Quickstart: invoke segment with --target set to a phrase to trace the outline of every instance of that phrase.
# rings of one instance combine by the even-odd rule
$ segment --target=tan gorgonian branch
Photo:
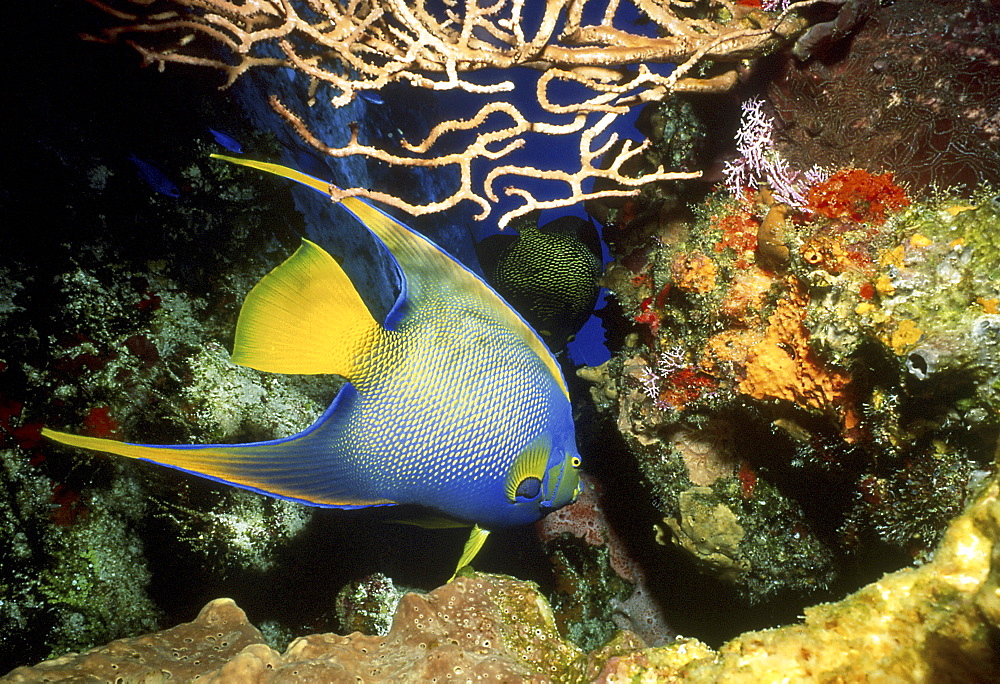
[[[498,178],[505,175],[528,177],[538,180],[552,180],[562,182],[569,186],[573,204],[591,199],[634,196],[639,194],[641,186],[650,182],[699,178],[702,172],[665,172],[661,166],[654,171],[635,178],[622,173],[621,166],[646,150],[650,144],[648,140],[638,144],[627,139],[611,160],[603,166],[595,166],[594,161],[607,161],[606,155],[619,139],[613,132],[603,144],[594,149],[595,138],[604,132],[616,118],[616,113],[608,112],[595,125],[584,130],[580,138],[580,169],[574,172],[559,170],[541,170],[524,166],[507,165],[496,167],[490,171],[484,184],[487,195],[491,201],[496,202],[499,198],[493,188]],[[502,229],[510,220],[537,210],[563,207],[568,205],[563,199],[539,200],[528,191],[516,186],[507,186],[504,191],[507,196],[519,196],[525,200],[524,204],[505,213],[497,223]],[[582,186],[584,181],[598,178],[609,179],[623,186],[613,190],[585,191]]]
[[[334,157],[359,155],[397,166],[457,168],[460,186],[447,198],[426,204],[412,204],[390,194],[366,190],[345,190],[340,193],[369,197],[418,215],[441,211],[468,199],[480,207],[479,220],[488,217],[498,196],[492,187],[501,176],[512,179],[504,194],[524,198],[525,204],[499,218],[499,226],[536,208],[567,206],[592,197],[631,196],[645,183],[698,176],[658,169],[635,179],[622,171],[624,162],[644,153],[649,143],[616,145],[617,136],[607,134],[616,119],[634,106],[661,100],[674,91],[720,91],[736,83],[737,63],[769,53],[788,43],[808,26],[794,9],[822,2],[838,3],[844,0],[802,0],[781,13],[768,13],[726,0],[529,0],[542,14],[526,19],[526,0],[86,0],[124,22],[94,40],[126,40],[141,53],[145,64],[178,63],[214,67],[226,76],[225,86],[253,67],[288,67],[311,78],[307,99],[312,106],[322,84],[329,87],[329,106],[342,107],[359,95],[400,81],[425,90],[458,90],[483,96],[484,102],[471,118],[440,121],[421,142],[402,142],[403,155],[360,142],[355,127],[347,144],[338,148],[323,144],[300,116],[272,96],[271,105],[309,144]],[[578,136],[579,164],[577,169],[541,170],[528,165],[498,163],[536,139],[532,136]],[[516,66],[537,70],[534,97],[545,116],[530,121],[514,103],[515,86],[505,73]],[[561,183],[565,190],[555,198],[536,198],[525,186],[537,179]],[[447,135],[465,137],[458,152],[435,153],[434,146]],[[734,68],[693,77],[695,66],[733,62]],[[587,193],[582,183],[597,178],[613,181],[611,189]],[[483,187],[473,187],[473,166],[482,162],[488,170]],[[637,32],[635,22],[622,16],[647,18],[656,31]],[[657,74],[650,64],[677,64],[670,75]],[[472,80],[465,75],[487,70],[492,78]],[[226,58],[215,57],[221,44],[229,52]]]

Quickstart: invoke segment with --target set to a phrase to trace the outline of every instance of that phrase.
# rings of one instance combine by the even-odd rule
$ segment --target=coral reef
[[[773,156],[770,169],[745,182],[775,179],[782,169],[797,182],[794,208],[765,188],[738,188],[734,198],[717,193],[687,216],[678,187],[650,189],[637,200],[588,206],[605,225],[605,235],[616,259],[604,279],[633,325],[612,362],[580,373],[596,383],[591,395],[611,427],[618,427],[639,465],[653,505],[661,514],[656,540],[689,556],[689,562],[733,589],[745,603],[785,601],[801,606],[910,560],[924,561],[989,464],[986,455],[997,431],[995,318],[998,302],[995,249],[988,236],[999,221],[990,187],[928,197],[921,187],[901,187],[901,169],[830,167],[809,177]],[[580,520],[550,522],[570,525],[549,552],[566,568],[559,581],[598,586],[607,579],[611,545],[597,515],[571,510]],[[659,105],[643,123],[654,140],[667,127]],[[597,551],[570,562],[564,543]],[[803,169],[828,159],[819,154],[792,162]],[[579,608],[555,595],[554,603]]]
[[[615,357],[578,375],[590,382],[591,407],[578,406],[578,430],[593,433],[583,464],[597,474],[579,502],[538,525],[545,557],[524,529],[521,546],[488,547],[476,566],[538,579],[546,596],[528,583],[477,572],[422,596],[396,587],[435,587],[449,575],[460,536],[436,547],[426,532],[394,529],[198,483],[175,473],[44,447],[38,434],[42,423],[92,434],[164,441],[240,441],[286,435],[309,423],[337,389],[336,383],[262,375],[227,363],[233,325],[243,293],[308,233],[286,194],[204,158],[217,148],[204,129],[224,107],[210,89],[166,73],[94,86],[88,75],[122,72],[111,47],[87,45],[74,54],[40,51],[32,32],[19,31],[10,48],[30,56],[11,77],[18,121],[10,157],[20,160],[0,200],[11,226],[0,272],[0,547],[0,670],[63,655],[5,678],[24,681],[85,671],[114,679],[210,676],[221,681],[314,674],[318,680],[489,676],[544,681],[835,679],[881,672],[939,680],[996,679],[998,505],[991,453],[1000,424],[1000,201],[997,194],[995,7],[987,3],[901,0],[881,8],[850,46],[825,43],[817,32],[802,47],[817,55],[770,88],[755,171],[710,194],[692,181],[644,184],[640,194],[588,202],[614,257],[603,280],[615,297],[603,315]],[[672,98],[647,104],[636,126],[650,144],[618,170],[638,181],[662,167],[711,173],[715,101]],[[335,131],[358,119],[361,138],[392,149],[419,128],[385,90],[386,103],[352,101]],[[24,4],[33,19],[9,26],[49,26],[53,44],[78,45],[76,3]],[[804,15],[835,37],[878,2],[814,3]],[[174,187],[165,195],[140,178],[128,155],[154,158]],[[275,143],[238,121],[239,137],[251,155],[274,158]],[[453,178],[392,184],[423,204]],[[368,244],[345,246],[345,269],[377,260]],[[188,618],[215,596],[232,596],[248,616],[226,600],[211,603],[194,623],[136,638]],[[804,609],[806,622],[721,643],[741,630],[792,622]],[[985,482],[986,492],[962,517],[954,518]],[[174,83],[147,102],[152,83]],[[872,583],[838,603],[805,606],[839,597]]]
[[[991,189],[984,187],[965,200],[949,193],[918,200],[894,183],[893,174],[844,169],[812,177],[798,176],[800,208],[780,203],[767,187],[744,189],[734,198],[719,190],[697,207],[683,230],[637,220],[606,225],[615,258],[603,280],[635,323],[619,352],[604,368],[585,374],[595,383],[594,402],[624,436],[662,517],[657,540],[683,549],[695,565],[726,584],[751,604],[791,595],[804,605],[851,576],[884,544],[901,555],[925,561],[950,519],[961,509],[976,473],[986,468],[988,450],[998,428],[997,254],[990,235],[1000,224]]]
[[[802,623],[765,631],[745,633],[715,651],[694,640],[681,640],[666,647],[641,650],[611,659],[595,682],[634,681],[751,682],[782,680],[809,681],[867,681],[874,678],[886,680],[951,682],[996,681],[1000,674],[995,642],[991,637],[1000,625],[1000,525],[1000,481],[994,478],[965,512],[953,521],[931,561],[919,568],[909,568],[889,574],[840,601],[807,608]]]

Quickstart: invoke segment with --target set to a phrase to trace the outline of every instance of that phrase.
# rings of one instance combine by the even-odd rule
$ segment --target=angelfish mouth
[[[569,470],[564,463],[560,463],[549,469],[547,480],[550,486],[546,492],[546,498],[539,503],[540,506],[548,508],[555,508],[555,499],[559,498],[559,494],[563,486],[563,480]],[[582,489],[582,482],[578,482],[572,494],[565,503],[570,503],[576,500]]]

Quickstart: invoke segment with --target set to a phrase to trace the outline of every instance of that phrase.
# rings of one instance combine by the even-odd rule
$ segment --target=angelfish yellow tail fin
[[[102,451],[141,459],[141,452],[135,450],[133,445],[107,439],[67,433],[53,430],[44,426],[41,430],[41,436],[66,445],[97,451]],[[125,453],[126,449],[130,453]]]
[[[249,293],[241,310],[236,330],[232,362],[264,371],[288,374],[336,374],[350,379],[358,362],[377,342],[383,329],[373,318],[343,269],[327,252],[307,239],[293,255],[263,278]]]

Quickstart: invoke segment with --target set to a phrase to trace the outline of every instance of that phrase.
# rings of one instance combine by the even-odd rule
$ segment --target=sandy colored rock
[[[206,682],[312,682],[337,683],[454,681],[533,682],[833,682],[874,681],[911,682],[971,682],[1000,680],[1000,664],[990,640],[1000,621],[1000,480],[995,477],[966,512],[954,520],[930,564],[889,574],[841,601],[807,608],[802,624],[740,635],[715,652],[697,640],[683,638],[664,648],[639,648],[639,642],[626,632],[592,655],[589,662],[582,651],[558,637],[548,604],[533,584],[499,576],[475,573],[423,595],[409,593],[402,598],[388,636],[318,634],[299,638],[282,655],[270,649],[233,601],[221,598],[208,604],[195,621],[150,635],[117,641],[97,649],[14,670],[0,681],[184,681],[197,677]]]
[[[1000,680],[1000,660],[990,641],[1000,622],[1000,481],[996,477],[966,512],[954,520],[931,562],[919,568],[909,568],[887,575],[843,600],[806,609],[804,623],[776,629],[745,633],[713,652],[686,639],[665,647],[643,650],[609,660],[597,682],[745,682],[784,681],[807,682],[980,682]]]
[[[0,680],[15,682],[57,681],[71,679],[154,682],[200,680],[219,683],[276,682],[370,683],[383,682],[471,681],[564,682],[582,681],[587,663],[584,653],[558,636],[550,607],[533,584],[501,576],[479,574],[458,579],[427,594],[407,594],[400,600],[390,632],[385,636],[318,634],[295,639],[283,655],[270,648],[231,599],[218,599],[208,604],[194,621],[155,634],[120,640],[82,654],[72,654],[31,667],[18,668]]]
[[[17,668],[0,680],[14,682],[58,681],[71,679],[79,681],[119,681],[152,683],[170,681],[185,681],[219,670],[245,649],[267,649],[260,632],[248,621],[245,614],[231,599],[223,598],[207,603],[195,620],[163,631],[128,639],[121,639],[80,654],[70,654],[30,667]]]

